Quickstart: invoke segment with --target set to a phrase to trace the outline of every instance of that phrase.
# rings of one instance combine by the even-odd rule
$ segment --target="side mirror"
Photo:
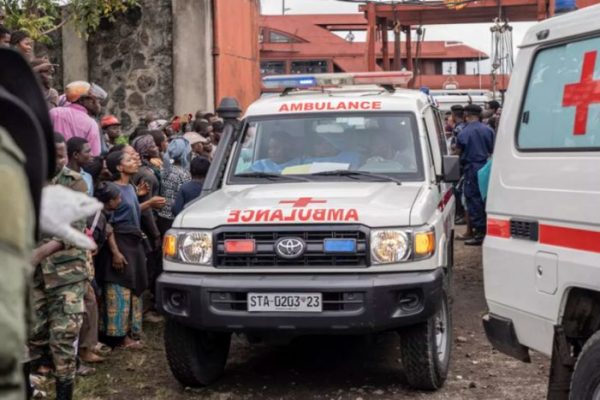
[[[452,183],[458,182],[460,178],[460,161],[459,156],[453,155],[444,155],[443,158],[443,179],[445,182]]]

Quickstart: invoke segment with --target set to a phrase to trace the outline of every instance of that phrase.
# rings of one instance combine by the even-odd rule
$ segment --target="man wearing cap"
[[[209,161],[212,160],[212,146],[210,138],[205,137],[200,134],[196,132],[187,132],[182,136],[189,142],[192,149],[192,159],[201,156],[207,158]]]
[[[80,137],[88,140],[91,147],[92,155],[98,157],[101,153],[101,138],[99,126],[93,117],[98,116],[101,110],[101,106],[100,102],[106,99],[107,95],[105,91],[97,85],[82,81],[77,81],[71,83],[66,86],[65,91],[66,99],[70,104],[66,106],[54,108],[50,111],[50,115],[55,131],[61,133],[67,140],[73,137]]]
[[[107,115],[102,118],[100,123],[105,137],[106,149],[102,148],[102,154],[107,153],[110,149],[116,145],[121,144],[127,144],[127,139],[122,136],[121,125],[120,121],[116,116],[112,115]]]
[[[485,164],[492,153],[494,140],[492,131],[479,120],[482,110],[478,105],[471,104],[464,107],[464,111],[466,122],[465,126],[457,137],[456,148],[461,160],[463,166],[464,176],[464,192],[467,209],[474,233],[474,237],[465,241],[465,245],[481,245],[486,232],[486,223],[485,206],[478,185],[477,173]]]

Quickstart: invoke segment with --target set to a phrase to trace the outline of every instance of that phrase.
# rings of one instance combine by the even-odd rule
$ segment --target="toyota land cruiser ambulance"
[[[166,352],[172,372],[179,381],[188,386],[208,385],[222,374],[228,354],[231,332],[252,335],[356,334],[395,330],[400,333],[403,363],[408,381],[415,389],[440,389],[447,375],[451,349],[450,280],[452,268],[454,200],[449,182],[458,179],[458,159],[447,155],[440,114],[427,96],[417,91],[394,88],[410,79],[410,72],[382,73],[275,76],[264,78],[264,86],[283,88],[282,94],[261,99],[251,105],[236,129],[226,129],[208,176],[215,176],[214,189],[186,208],[175,221],[164,242],[164,272],[158,280],[157,291],[161,309],[168,318],[165,333]]]
[[[547,20],[532,27],[523,39],[506,98],[517,100],[505,103],[496,141],[487,202],[488,230],[483,249],[484,284],[489,313],[484,318],[484,326],[489,339],[496,348],[523,361],[529,361],[529,348],[552,357],[548,397],[554,399],[572,398],[577,400],[600,399],[600,56],[600,5],[591,7]]]

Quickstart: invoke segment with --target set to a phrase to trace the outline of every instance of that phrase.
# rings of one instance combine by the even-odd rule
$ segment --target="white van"
[[[497,136],[487,202],[488,231],[483,250],[485,291],[489,312],[484,318],[484,325],[489,339],[496,348],[524,361],[529,361],[528,349],[532,349],[553,357],[548,397],[569,398],[580,400],[600,398],[600,56],[600,6],[594,6],[537,24],[526,33],[511,79],[507,97],[513,100],[505,104]]]
[[[381,74],[373,73],[278,76],[266,77],[264,83],[286,89],[282,93],[252,103],[237,130],[226,129],[209,173],[217,178],[205,181],[206,194],[182,212],[166,236],[164,246],[164,272],[158,280],[157,293],[161,309],[168,319],[165,331],[166,352],[172,372],[179,381],[188,386],[208,385],[223,373],[228,353],[231,333],[243,333],[252,337],[293,336],[312,334],[354,334],[387,331],[398,331],[406,379],[414,388],[432,390],[442,387],[448,372],[452,339],[449,287],[453,260],[454,199],[450,182],[458,179],[458,157],[447,155],[440,114],[423,92],[394,88],[394,79],[404,83],[411,77],[399,72]]]
[[[493,92],[487,90],[467,89],[457,89],[437,90],[430,90],[430,95],[434,98],[440,111],[445,112],[449,111],[453,105],[460,105],[465,106],[469,104],[475,104],[484,108],[489,101],[494,100]]]

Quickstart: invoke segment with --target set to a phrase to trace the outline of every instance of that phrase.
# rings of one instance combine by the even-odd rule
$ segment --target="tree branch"
[[[63,27],[70,19],[71,18],[65,18],[61,23],[46,31],[42,32],[40,32],[40,36],[45,36]]]

